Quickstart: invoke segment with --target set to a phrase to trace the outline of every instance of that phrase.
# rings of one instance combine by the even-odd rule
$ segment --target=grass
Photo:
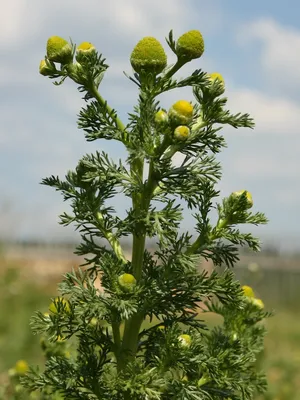
[[[17,360],[24,359],[31,364],[39,364],[43,362],[39,344],[39,337],[33,336],[30,329],[29,322],[30,318],[36,310],[46,311],[50,302],[50,298],[57,296],[56,284],[60,279],[35,283],[33,279],[23,276],[22,269],[11,266],[2,269],[0,280],[0,385],[4,382],[8,369],[14,366]],[[265,341],[265,351],[262,368],[268,373],[269,389],[267,394],[257,400],[300,400],[300,313],[292,310],[280,311],[267,321],[268,334]],[[214,316],[207,315],[209,325],[216,323]]]

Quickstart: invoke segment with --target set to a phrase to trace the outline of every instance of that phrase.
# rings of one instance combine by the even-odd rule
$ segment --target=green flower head
[[[15,372],[19,375],[24,375],[28,372],[29,368],[28,363],[24,360],[18,360],[15,366]]]
[[[258,298],[253,298],[252,300],[253,306],[254,304],[257,308],[262,310],[264,308],[264,304],[262,300]]]
[[[162,46],[158,40],[153,37],[145,37],[139,41],[133,50],[131,54],[130,61],[133,69],[138,73],[146,72],[155,74],[156,75],[163,71],[167,64],[167,57],[165,52]]]
[[[124,273],[118,277],[118,282],[121,288],[125,291],[131,291],[136,285],[136,280],[134,276],[132,274]]]
[[[178,58],[186,61],[187,62],[201,57],[204,51],[204,41],[201,33],[197,30],[191,30],[182,35],[177,41],[176,46],[176,51]]]
[[[57,297],[49,306],[49,312],[50,310],[53,314],[57,314],[59,310],[60,309],[61,309],[66,313],[70,313],[70,305],[68,301],[62,297]],[[61,306],[58,305],[61,304]]]
[[[162,110],[158,111],[155,115],[155,123],[159,125],[163,124],[163,125],[168,123],[168,115],[165,110]]]
[[[39,73],[44,76],[48,76],[55,72],[55,69],[50,67],[49,66],[44,58],[43,60],[41,60],[39,67]]]
[[[171,106],[168,113],[170,121],[170,123],[174,126],[185,125],[189,124],[192,120],[193,116],[193,107],[191,103],[185,100],[179,100]]]
[[[90,52],[95,51],[95,47],[92,43],[88,42],[83,42],[77,47],[76,51],[79,52]]]
[[[178,339],[182,347],[189,347],[191,345],[192,341],[192,339],[190,335],[186,334],[183,334],[179,336]]]
[[[221,84],[220,87],[220,91],[219,93],[220,95],[224,93],[225,89],[225,82],[223,76],[219,73],[216,72],[208,74],[209,78],[212,84],[213,83],[216,81],[217,81]]]
[[[252,288],[249,286],[245,285],[241,287],[243,288],[242,289],[245,296],[249,298],[254,298],[254,292]]]
[[[86,60],[90,59],[91,56],[96,53],[96,49],[94,45],[92,43],[88,42],[82,42],[77,48],[75,57],[77,62],[79,63],[83,63],[84,64]]]
[[[58,36],[53,36],[48,39],[47,44],[47,56],[49,60],[55,62],[63,64],[67,64],[71,62],[72,62],[73,57],[72,48],[71,44],[64,39]]]
[[[231,195],[232,198],[238,199],[245,193],[246,193],[246,197],[247,201],[246,206],[247,209],[252,208],[253,204],[254,204],[253,201],[251,193],[246,190],[241,190],[239,191],[233,192]]]
[[[182,125],[184,126],[178,126],[174,131],[174,136],[177,140],[184,141],[187,139],[190,134],[190,130],[189,127]]]

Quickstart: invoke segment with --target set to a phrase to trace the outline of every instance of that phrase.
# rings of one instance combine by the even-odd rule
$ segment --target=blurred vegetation
[[[265,350],[261,360],[261,367],[267,371],[269,386],[268,394],[256,400],[300,400],[300,311],[298,306],[300,298],[300,290],[290,290],[300,278],[300,271],[264,270],[257,264],[253,263],[237,269],[237,275],[243,284],[252,285],[259,297],[263,299],[268,309],[275,308],[275,316],[267,321],[268,334],[265,341]],[[41,281],[30,275],[30,270],[25,275],[23,270],[16,265],[3,263],[0,256],[0,390],[0,399],[7,400],[21,399],[26,397],[11,396],[3,395],[4,388],[8,381],[8,371],[14,367],[18,360],[25,360],[30,364],[43,364],[42,352],[40,348],[40,338],[32,335],[29,324],[30,318],[36,310],[47,311],[51,298],[57,295],[56,283],[61,280],[61,275],[54,279]],[[211,314],[207,323],[215,324],[216,322]]]

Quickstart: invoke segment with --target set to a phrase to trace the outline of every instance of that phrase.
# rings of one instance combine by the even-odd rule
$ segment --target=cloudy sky
[[[300,194],[300,6],[297,0],[283,2],[270,0],[245,2],[238,1],[166,0],[85,0],[53,0],[46,2],[38,0],[13,0],[2,4],[0,16],[0,100],[0,165],[1,171],[0,236],[11,238],[36,238],[60,240],[72,236],[72,230],[58,226],[58,214],[67,208],[60,195],[49,188],[39,184],[42,178],[54,174],[63,177],[66,170],[74,168],[79,157],[96,149],[104,149],[116,158],[124,156],[123,149],[110,142],[85,143],[83,133],[76,128],[76,116],[83,103],[75,85],[70,82],[56,88],[50,80],[38,74],[38,64],[45,54],[45,45],[49,36],[56,35],[71,39],[76,43],[89,40],[104,54],[110,67],[101,86],[101,93],[125,120],[136,101],[136,88],[123,76],[123,71],[131,72],[129,56],[134,45],[144,36],[154,36],[163,42],[171,28],[176,38],[189,29],[200,29],[205,41],[205,53],[202,58],[190,64],[180,72],[181,76],[199,67],[208,72],[221,72],[225,80],[230,110],[234,112],[249,112],[256,121],[256,130],[225,128],[224,133],[229,146],[219,158],[224,167],[220,190],[224,196],[236,190],[247,189],[252,193],[255,203],[255,210],[264,211],[271,221],[267,227],[251,228],[252,232],[262,237],[265,242],[275,241],[281,245],[297,247],[300,234],[299,200]],[[191,92],[185,91],[180,94],[176,92],[162,99],[167,107],[180,97],[191,101]],[[193,220],[188,215],[184,227],[191,229]],[[174,61],[169,51],[169,63]]]

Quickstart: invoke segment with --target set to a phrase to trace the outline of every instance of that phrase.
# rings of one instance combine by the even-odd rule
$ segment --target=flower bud
[[[262,309],[264,308],[264,304],[262,300],[257,298],[253,298],[252,300],[252,304],[256,306],[257,308]]]
[[[61,297],[57,297],[49,306],[49,310],[54,314],[58,314],[58,310],[62,310],[67,313],[70,313],[70,306],[69,302],[65,299]]]
[[[189,124],[192,120],[193,116],[193,105],[189,102],[185,100],[179,100],[171,106],[168,113],[170,122],[173,126],[185,125]]]
[[[225,82],[223,76],[219,73],[216,72],[208,74],[209,77],[212,82],[216,80],[218,80],[223,83],[225,84]]]
[[[118,277],[118,282],[121,288],[125,291],[131,291],[136,285],[136,280],[134,276],[132,274],[124,273]]]
[[[242,286],[242,288],[244,295],[245,296],[249,298],[254,298],[254,292],[252,288],[249,286],[246,285]]]
[[[158,40],[152,37],[146,37],[141,40],[137,44],[131,54],[130,60],[132,67],[137,73],[146,72],[154,73],[156,75],[163,71],[167,64],[167,57],[164,50],[162,46]]]
[[[73,57],[72,48],[71,44],[64,39],[58,36],[53,36],[48,39],[47,44],[47,56],[50,61],[57,62],[63,64],[67,64],[71,62]]]
[[[182,35],[177,41],[176,46],[176,53],[179,59],[181,59],[187,62],[197,58],[201,57],[204,51],[204,41],[201,33],[197,30],[191,30]]]
[[[19,375],[25,375],[26,373],[29,369],[28,363],[24,360],[18,360],[16,364],[14,370],[15,368],[15,372]]]
[[[98,319],[96,317],[92,317],[89,323],[90,325],[94,327],[97,326],[98,322]]]
[[[54,66],[54,68],[49,66],[46,61],[47,60],[43,60],[45,59],[41,60],[39,67],[39,73],[44,76],[48,76],[53,74],[56,70]]]
[[[182,141],[185,141],[188,137],[190,133],[190,129],[186,126],[178,126],[174,131],[174,135],[175,139]]]
[[[223,94],[225,90],[225,82],[223,76],[219,73],[215,72],[215,73],[208,74],[209,78],[212,84],[213,83],[216,81],[218,81],[221,85],[222,90],[221,90],[220,94]]]
[[[190,335],[186,334],[183,334],[179,336],[178,339],[182,347],[189,347],[191,344],[192,340]]]
[[[164,125],[168,123],[168,114],[163,110],[159,110],[155,115],[155,123],[159,125]]]
[[[240,190],[242,191],[237,191],[232,193],[231,196],[233,198],[239,199],[245,192],[246,194],[247,201],[246,206],[247,210],[253,206],[253,201],[251,193],[246,190]]]
[[[76,52],[76,57],[75,55],[76,61],[80,62],[84,62],[84,59],[86,59],[91,55],[95,54],[96,53],[96,49],[94,45],[92,43],[88,42],[83,42],[77,47]]]

